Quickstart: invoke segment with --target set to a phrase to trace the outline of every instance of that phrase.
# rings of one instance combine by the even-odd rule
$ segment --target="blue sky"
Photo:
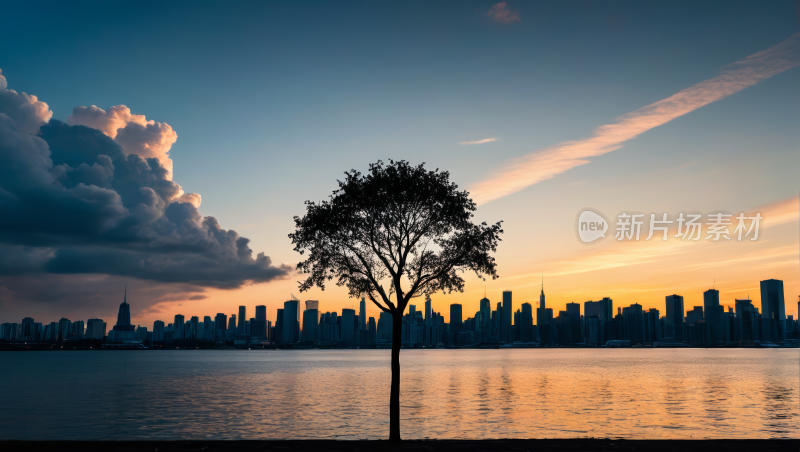
[[[303,200],[326,198],[343,171],[381,159],[405,159],[449,170],[461,187],[472,186],[511,159],[560,142],[588,137],[596,127],[718,75],[722,67],[784,41],[799,30],[797,2],[508,2],[506,8],[521,20],[499,24],[486,14],[496,2],[461,1],[457,2],[416,2],[90,3],[20,2],[4,5],[0,25],[0,67],[11,89],[34,94],[49,105],[55,119],[65,120],[74,107],[127,105],[134,113],[171,125],[179,137],[169,153],[175,164],[174,179],[187,191],[203,195],[201,211],[251,239],[252,249],[266,252],[274,261],[293,264],[297,259],[286,236],[292,230],[292,216],[302,214]],[[611,213],[626,209],[670,212],[751,209],[797,195],[799,70],[794,68],[647,132],[612,153],[480,208],[478,219],[505,220],[507,247],[499,251],[500,276],[546,271],[552,260],[573,250],[571,223],[577,208],[592,206]],[[262,284],[252,297],[284,299],[294,282]],[[537,234],[556,234],[559,249],[534,238]],[[466,147],[458,143],[497,136],[498,141]],[[780,243],[797,243],[788,231]],[[683,166],[662,177],[652,173]]]

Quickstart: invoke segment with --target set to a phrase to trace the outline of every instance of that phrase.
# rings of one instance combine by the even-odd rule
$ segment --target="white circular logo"
[[[609,228],[609,223],[604,216],[600,212],[590,208],[585,208],[580,211],[576,219],[576,234],[578,238],[582,243],[589,244],[594,243],[605,238],[607,232]]]

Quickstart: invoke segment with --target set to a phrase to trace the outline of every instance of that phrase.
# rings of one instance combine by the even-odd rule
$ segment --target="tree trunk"
[[[396,311],[393,315],[392,345],[391,360],[391,380],[390,403],[390,441],[401,442],[400,429],[400,358],[402,324],[402,314]]]

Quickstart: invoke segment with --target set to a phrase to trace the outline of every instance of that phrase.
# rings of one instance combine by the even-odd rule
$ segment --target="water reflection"
[[[793,350],[534,350],[500,350],[404,350],[402,356],[402,431],[406,438],[593,437],[658,438],[799,438],[800,388],[797,353]],[[386,438],[388,430],[389,352],[384,350],[230,351],[192,351],[3,353],[4,382],[0,390],[5,409],[0,412],[0,439],[141,439]]]
[[[764,423],[763,429],[768,432],[770,437],[779,438],[788,438],[797,437],[798,422],[796,419],[798,416],[796,390],[770,378],[765,386],[762,390],[766,402],[763,415]]]

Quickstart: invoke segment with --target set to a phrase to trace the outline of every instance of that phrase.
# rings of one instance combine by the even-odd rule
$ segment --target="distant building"
[[[87,323],[86,334],[86,338],[94,340],[103,340],[106,335],[107,324],[101,319],[88,319]]]
[[[214,341],[218,342],[222,342],[226,341],[227,331],[226,327],[227,323],[227,316],[223,313],[218,313],[215,317],[214,323],[215,327]]]
[[[125,291],[123,303],[120,305],[116,324],[108,335],[108,341],[115,343],[132,343],[137,342],[135,336],[135,326],[131,325],[130,314],[130,306],[127,302],[127,291]]]
[[[682,296],[674,294],[666,297],[666,327],[665,336],[674,338],[674,342],[678,342],[681,343],[685,341],[684,332],[684,301]]]
[[[362,330],[366,330],[367,326],[366,323],[367,319],[366,310],[366,304],[365,299],[363,296],[360,301],[359,310],[359,314],[358,329]]]
[[[79,321],[74,322],[73,326],[75,331],[75,340],[83,340],[85,335],[85,323],[81,320],[77,320]]]
[[[20,328],[20,336],[18,340],[25,341],[33,341],[37,339],[35,324],[34,319],[30,317],[25,317],[22,321]]]
[[[242,336],[246,335],[246,329],[245,325],[246,319],[246,306],[239,306],[238,315],[237,336],[241,337]]]
[[[537,325],[538,339],[541,346],[548,346],[553,344],[555,339],[553,333],[552,326],[553,328],[553,312],[551,308],[546,308],[546,301],[543,289],[543,283],[542,285],[539,303],[539,308],[537,308]]]
[[[722,320],[722,316],[724,309],[720,304],[719,299],[719,291],[715,289],[710,289],[704,292],[704,308],[705,332],[705,345],[717,345],[721,340]]]
[[[178,314],[174,316],[173,329],[174,333],[173,338],[174,340],[181,341],[185,339],[185,330],[184,326],[185,322],[185,318],[182,314]]]
[[[584,317],[596,317],[599,319],[601,315],[601,302],[597,301],[585,301],[584,304]]]
[[[526,343],[534,341],[533,332],[533,309],[531,304],[526,302],[521,305],[520,313],[518,317],[519,329],[519,340]]]
[[[391,313],[387,312],[381,311],[378,318],[376,336],[376,342],[385,342],[391,343],[393,338],[392,334],[393,330],[393,317]]]
[[[268,335],[267,328],[266,305],[260,305],[255,307],[255,319],[251,321],[250,334],[252,338],[266,339]],[[308,307],[308,300],[306,303]]]
[[[290,300],[285,302],[284,301],[283,315],[282,342],[289,343],[298,342],[300,338],[299,335],[298,312],[298,300]]]
[[[318,340],[317,336],[319,316],[318,310],[316,309],[307,309],[303,312],[302,341],[307,342],[313,342]]]
[[[785,329],[785,306],[783,280],[769,279],[760,282],[761,299],[762,336],[765,341],[778,342],[782,341],[786,338]]]
[[[355,311],[352,309],[342,309],[342,314],[340,320],[340,341],[343,346],[355,346]]]
[[[503,291],[501,320],[500,335],[500,341],[511,342],[512,340],[512,315],[513,311],[512,300],[512,291]]]
[[[164,336],[164,332],[165,326],[164,322],[160,320],[155,320],[153,327],[153,339],[152,339],[154,343],[161,343],[165,340]]]
[[[462,308],[462,304],[450,304],[450,332],[451,336],[455,335],[462,331],[463,317]]]

